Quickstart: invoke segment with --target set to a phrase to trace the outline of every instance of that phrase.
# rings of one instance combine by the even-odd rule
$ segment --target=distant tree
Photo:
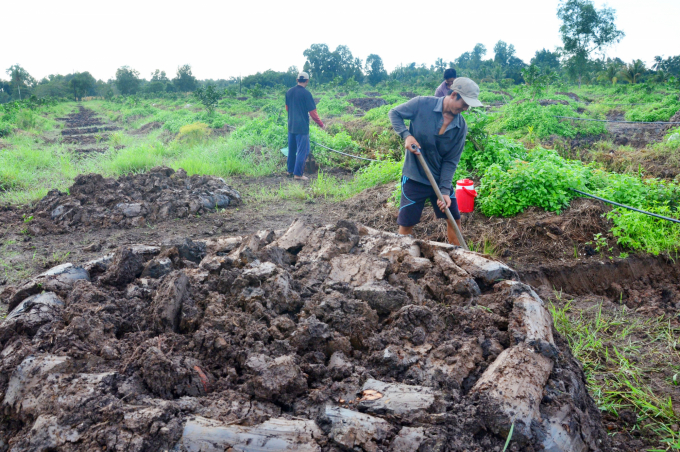
[[[177,68],[176,77],[172,81],[175,87],[178,92],[190,92],[195,90],[197,82],[195,77],[193,76],[191,66],[186,64]]]
[[[544,48],[544,49],[536,51],[535,56],[531,59],[530,64],[538,67],[543,69],[548,68],[557,71],[560,67],[560,62],[559,60],[560,56],[560,52],[552,52]]]
[[[21,100],[21,91],[22,87],[25,89],[35,84],[35,79],[23,68],[18,64],[10,67],[5,71],[10,77],[10,81],[13,87],[17,89],[18,93],[19,100]]]
[[[117,69],[115,76],[115,84],[121,94],[125,95],[130,94],[135,94],[139,87],[140,81],[139,76],[139,72],[127,66],[124,66]]]
[[[442,73],[446,70],[447,66],[445,61],[442,58],[438,58],[435,62],[434,67],[435,65],[435,70]]]
[[[214,84],[208,84],[204,87],[199,87],[195,90],[194,95],[204,106],[208,114],[211,115],[215,112],[214,111],[217,106],[221,96],[219,91],[216,89]]]
[[[603,70],[598,73],[597,80],[615,85],[617,83],[620,73],[622,65],[614,61],[610,61]]]
[[[620,73],[621,77],[630,83],[635,84],[639,81],[640,77],[644,75],[647,70],[646,66],[642,60],[638,59],[627,65],[622,69]]]
[[[606,48],[613,44],[618,43],[625,35],[623,31],[617,29],[615,23],[615,10],[607,7],[597,10],[591,0],[562,0],[558,8],[557,15],[562,22],[560,31],[564,52],[570,64],[571,70],[578,75],[580,86],[583,73],[587,70],[588,61],[592,54],[600,53],[603,61]]]
[[[69,82],[69,86],[72,91],[74,96],[74,100],[80,100],[94,89],[97,83],[93,76],[88,72],[83,72],[81,73],[75,73],[73,77]]]
[[[324,83],[332,79],[334,71],[333,72],[331,52],[326,44],[313,44],[302,53],[307,58],[306,65],[308,67],[311,79],[318,83]]]
[[[155,70],[155,71],[151,73],[151,81],[153,81],[168,82],[169,80],[167,76],[165,71],[162,71],[158,69]]]
[[[376,54],[372,54],[367,57],[366,61],[365,70],[368,81],[371,85],[375,85],[386,78],[387,74],[384,68],[383,62],[380,56]]]
[[[511,44],[509,45],[500,39],[494,46],[494,62],[504,67],[507,66],[511,57],[514,57],[516,51],[515,50],[514,45]]]
[[[486,55],[487,51],[486,47],[483,44],[479,43],[474,46],[473,50],[470,55],[471,59],[470,63],[472,68],[478,68],[481,64],[483,57]]]
[[[654,56],[654,63],[652,66],[653,69],[659,71],[663,71],[677,77],[680,76],[680,55],[675,56],[664,59],[660,56]]]

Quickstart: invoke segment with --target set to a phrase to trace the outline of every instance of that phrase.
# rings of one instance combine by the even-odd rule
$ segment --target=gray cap
[[[299,73],[297,79],[300,80],[300,79],[309,80],[309,74],[306,72],[303,71]]]
[[[455,79],[450,89],[454,92],[459,94],[470,107],[480,107],[484,105],[478,99],[480,91],[479,86],[474,81],[469,78],[464,77],[460,77]]]

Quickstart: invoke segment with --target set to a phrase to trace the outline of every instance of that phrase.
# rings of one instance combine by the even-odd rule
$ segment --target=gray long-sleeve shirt
[[[467,125],[461,114],[456,115],[443,134],[438,135],[444,120],[442,112],[443,99],[430,96],[421,96],[413,99],[390,110],[388,115],[394,129],[404,140],[412,134],[421,146],[422,154],[440,188],[442,195],[455,196],[452,192],[452,180],[464,148],[465,140],[467,133]],[[402,171],[403,175],[417,182],[429,185],[430,184],[415,155],[407,151]],[[410,119],[410,125],[408,130],[404,122]]]

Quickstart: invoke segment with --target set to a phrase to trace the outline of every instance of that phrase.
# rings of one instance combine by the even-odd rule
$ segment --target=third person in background
[[[434,96],[437,97],[444,97],[448,95],[451,91],[451,87],[456,78],[456,70],[452,68],[449,68],[444,71],[444,80],[439,86],[436,90]]]

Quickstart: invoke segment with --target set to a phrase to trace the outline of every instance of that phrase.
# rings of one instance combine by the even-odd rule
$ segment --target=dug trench
[[[461,252],[445,245],[394,236],[376,229],[392,230],[395,210],[386,203],[393,187],[371,189],[342,204],[283,203],[283,210],[246,204],[192,216],[149,217],[145,227],[121,223],[90,225],[53,220],[58,227],[11,246],[71,250],[68,260],[75,264],[34,278],[13,279],[0,296],[12,311],[0,328],[0,392],[4,413],[0,450],[165,450],[176,446],[180,450],[249,450],[245,444],[259,444],[265,450],[501,450],[514,420],[512,450],[640,450],[618,436],[611,442],[585,386],[584,375],[561,336],[554,331],[544,304],[557,290],[569,294],[597,294],[649,314],[659,310],[677,318],[678,270],[663,259],[633,256],[608,262],[595,256],[571,260],[564,255],[574,241],[607,227],[596,205],[582,199],[560,217],[534,211],[488,230],[489,220],[473,214],[464,220],[464,232],[477,241],[490,234],[509,239],[496,259]],[[440,225],[427,217],[416,236],[441,239]],[[9,209],[0,214],[11,228],[21,227],[26,210]],[[629,426],[614,419],[614,426],[624,432]],[[1,240],[24,235],[5,231]],[[286,230],[297,215],[305,219]]]
[[[262,230],[248,236],[217,237],[205,240],[167,239],[159,246],[145,245],[125,246],[78,266],[63,264],[5,291],[11,312],[0,327],[3,450],[272,450],[335,451],[500,450],[511,431],[515,450],[587,451],[612,450],[598,411],[586,388],[584,375],[562,338],[555,332],[543,299],[508,266],[481,255],[448,245],[382,232],[344,219],[328,226],[295,221],[287,230]]]

